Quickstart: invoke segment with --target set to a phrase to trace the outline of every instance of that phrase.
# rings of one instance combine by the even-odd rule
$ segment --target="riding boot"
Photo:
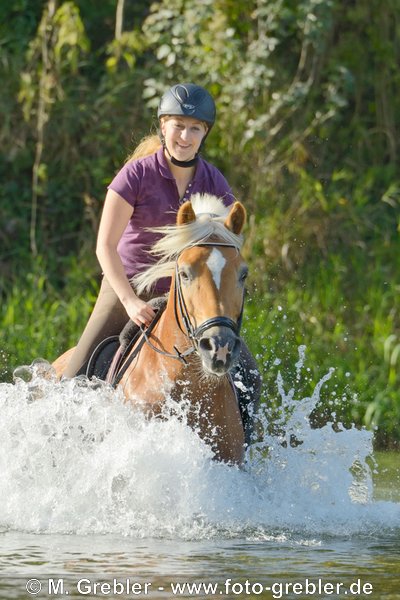
[[[241,338],[241,348],[239,362],[231,372],[233,382],[236,391],[245,434],[245,441],[248,447],[252,440],[252,435],[254,431],[254,416],[258,408],[260,401],[262,380],[256,362],[245,342]]]

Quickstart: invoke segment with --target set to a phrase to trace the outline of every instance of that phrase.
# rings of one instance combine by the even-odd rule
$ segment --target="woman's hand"
[[[155,312],[151,306],[143,301],[139,298],[135,296],[134,298],[130,298],[124,305],[125,308],[130,319],[134,322],[140,327],[142,325],[149,326],[155,316]]]

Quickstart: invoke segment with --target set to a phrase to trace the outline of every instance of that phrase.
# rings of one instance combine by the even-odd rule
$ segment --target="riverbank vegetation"
[[[279,404],[277,377],[280,370],[286,388],[294,387],[304,398],[331,368],[335,370],[323,389],[315,424],[331,419],[338,428],[354,423],[377,428],[376,445],[394,448],[400,441],[400,327],[399,304],[400,280],[399,70],[400,8],[397,1],[283,0],[161,0],[157,1],[89,0],[11,0],[0,8],[1,78],[3,82],[0,98],[0,204],[1,208],[0,253],[0,378],[11,381],[13,368],[41,356],[51,360],[77,340],[95,299],[100,272],[94,256],[95,237],[106,186],[140,138],[156,127],[154,116],[158,97],[167,86],[181,80],[203,83],[217,99],[218,117],[204,155],[220,167],[249,212],[245,252],[251,271],[245,323],[246,335],[264,370],[266,402]],[[304,369],[296,367],[305,345]]]

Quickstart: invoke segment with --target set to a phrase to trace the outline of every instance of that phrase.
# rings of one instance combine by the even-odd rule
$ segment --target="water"
[[[0,598],[56,597],[85,598],[333,598],[358,597],[400,599],[400,470],[396,458],[380,470],[372,458],[372,433],[354,428],[335,431],[329,423],[320,429],[311,429],[308,417],[318,401],[321,386],[328,385],[331,372],[323,376],[310,398],[302,398],[278,376],[277,384],[282,401],[280,437],[267,434],[268,413],[259,414],[260,438],[241,469],[214,462],[209,448],[186,426],[184,407],[168,402],[169,420],[148,421],[123,403],[121,394],[100,383],[81,380],[59,382],[41,377],[48,367],[39,363],[32,368],[19,369],[15,384],[0,384],[1,421],[0,426]],[[300,350],[296,381],[300,380],[304,357]],[[172,587],[193,582],[204,587],[193,589]]]

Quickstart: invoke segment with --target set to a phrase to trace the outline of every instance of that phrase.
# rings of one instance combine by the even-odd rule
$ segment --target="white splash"
[[[148,420],[124,403],[121,393],[100,382],[80,379],[59,382],[41,377],[46,366],[40,364],[19,370],[15,384],[0,384],[0,473],[0,529],[53,533],[115,533],[139,537],[161,537],[191,539],[248,537],[261,540],[299,533],[309,543],[317,543],[320,536],[361,534],[371,536],[387,528],[400,528],[400,505],[392,502],[373,502],[371,476],[366,460],[372,451],[371,433],[353,428],[335,432],[330,424],[320,429],[312,429],[308,418],[319,397],[319,385],[311,398],[295,399],[296,389],[286,391],[282,377],[278,382],[282,403],[282,432],[275,436],[268,433],[268,412],[262,411],[259,416],[260,438],[248,454],[245,468],[241,469],[212,461],[211,451],[186,424],[185,408],[169,399],[167,409],[171,415],[168,420]],[[329,379],[329,373],[321,380],[320,385]],[[293,435],[298,443],[292,445]]]
[[[213,248],[208,259],[206,263],[211,272],[215,285],[219,291],[221,283],[222,271],[226,263],[226,260],[221,251],[216,248]]]

